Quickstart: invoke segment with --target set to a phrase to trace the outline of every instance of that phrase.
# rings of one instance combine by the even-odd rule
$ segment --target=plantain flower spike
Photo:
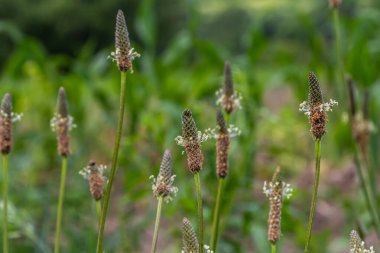
[[[173,186],[174,181],[176,176],[174,174],[173,176],[172,163],[172,158],[170,150],[166,150],[163,156],[158,176],[155,179],[153,175],[149,178],[152,180],[152,188],[154,196],[158,198],[162,196],[163,197],[165,202],[167,203],[171,201],[176,195],[178,191],[177,187]]]
[[[333,8],[337,8],[341,5],[342,1],[343,0],[329,0],[329,7],[333,9]]]
[[[57,134],[58,152],[61,156],[66,157],[70,154],[70,143],[69,132],[77,126],[73,122],[73,118],[68,113],[68,105],[65,91],[63,87],[61,87],[58,92],[57,105],[57,111],[52,119],[51,118],[50,124],[53,131],[58,133]]]
[[[191,112],[189,109],[185,109],[182,114],[182,135],[175,138],[177,144],[184,147],[187,157],[187,164],[189,169],[193,174],[197,173],[201,170],[203,163],[204,157],[201,148],[201,142],[205,141],[209,139],[209,135],[203,134],[199,131],[198,131],[194,120]]]
[[[365,249],[365,242],[363,241],[362,240],[357,232],[358,231],[352,230],[350,234],[350,253],[375,253],[375,252],[372,245],[369,249]]]
[[[304,101],[304,102],[300,104],[299,110],[303,112],[308,116],[311,127],[311,132],[315,139],[319,140],[323,137],[326,132],[327,114],[328,111],[332,111],[332,107],[339,103],[334,100],[330,99],[329,102],[324,103],[320,86],[319,82],[316,76],[313,72],[310,72],[308,78],[309,89],[308,98],[308,102]]]
[[[3,97],[1,102],[0,115],[0,147],[1,153],[5,155],[10,153],[12,149],[12,139],[13,135],[12,126],[14,122],[20,121],[23,115],[12,112],[12,104],[11,97],[10,93],[6,93]]]
[[[104,192],[105,187],[107,183],[107,178],[103,175],[105,170],[108,168],[104,165],[97,165],[95,161],[91,160],[86,167],[82,169],[79,173],[81,175],[87,180],[89,181],[89,184],[90,192],[95,201],[98,201],[102,199]]]
[[[218,110],[217,113],[217,125],[219,129],[219,133],[216,139],[216,162],[217,176],[221,178],[225,178],[227,176],[228,170],[228,153],[230,142],[230,137],[228,131],[227,125],[223,115],[222,111]]]
[[[270,203],[270,207],[268,219],[268,239],[272,244],[276,244],[276,242],[280,239],[281,229],[281,215],[282,211],[283,199],[285,198],[290,199],[293,190],[290,185],[283,182],[279,179],[280,168],[278,167],[275,172],[271,182],[270,182],[268,186],[267,182],[264,182],[263,192],[269,199]]]
[[[133,72],[132,61],[136,58],[141,56],[131,47],[128,30],[123,12],[119,10],[116,17],[115,41],[115,52],[112,52],[110,58],[116,62],[118,67],[121,72],[125,72],[129,71]]]
[[[183,249],[182,253],[198,253],[199,251],[199,243],[196,235],[190,221],[186,218],[183,218],[182,231],[182,235]]]
[[[242,108],[240,102],[242,98],[240,95],[235,92],[232,72],[230,64],[227,62],[225,63],[224,72],[224,79],[223,88],[217,92],[217,105],[221,105],[225,112],[229,114],[231,114],[234,110]]]

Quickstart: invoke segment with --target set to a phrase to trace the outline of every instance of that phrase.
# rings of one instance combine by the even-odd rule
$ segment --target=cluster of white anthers
[[[22,117],[23,117],[23,113],[20,113],[20,114],[12,112],[10,116],[10,117],[12,122],[16,122],[21,121]],[[3,118],[8,118],[9,116],[9,115],[2,110],[0,110],[0,113]]]
[[[375,251],[372,245],[369,249],[364,249],[365,245],[364,241],[362,241],[360,246],[355,246],[352,248],[350,248],[350,253],[375,253]]]
[[[199,131],[197,133],[197,140],[187,139],[186,139],[181,136],[177,136],[175,139],[177,145],[185,147],[183,146],[185,146],[191,142],[196,142],[201,143],[206,141],[210,139],[211,136],[210,135],[206,133],[201,133],[203,132]]]
[[[368,249],[365,248],[365,242],[363,241],[355,230],[352,230],[350,234],[350,253],[375,253],[373,246],[369,246],[371,247]]]
[[[166,182],[165,181],[163,176],[159,174],[157,178],[155,178],[152,174],[149,178],[152,182],[152,189],[153,193],[156,197],[160,197],[156,193],[160,192],[160,190],[164,190],[159,188],[165,186],[165,189],[164,189],[166,193],[162,195],[164,200],[166,204],[167,203],[171,202],[177,194],[178,190],[178,188],[173,185],[176,175],[172,175],[170,178],[168,183]]]
[[[120,57],[122,57],[122,54],[120,48],[116,48],[115,52],[111,52],[109,56],[107,58],[112,60],[112,62],[117,62]],[[134,48],[130,48],[132,49],[129,49],[127,57],[131,60],[129,61],[132,62],[135,58],[139,58],[141,55],[137,52],[136,52]],[[131,67],[131,73],[133,73],[133,69]]]
[[[240,109],[242,108],[241,103],[242,98],[241,94],[235,91],[229,98],[232,102],[233,100],[233,108]],[[216,100],[216,105],[223,105],[226,95],[225,96],[224,91],[225,90],[221,89],[217,91],[216,90],[217,102]]]
[[[210,246],[206,245],[204,245],[204,252],[207,253],[213,253],[215,252],[210,249]],[[184,249],[183,251],[182,249],[181,253],[185,253]],[[197,252],[187,252],[190,253],[199,253]]]
[[[107,170],[107,166],[102,164],[98,165],[96,165],[94,166],[88,165],[81,170],[80,169],[79,173],[84,179],[89,180],[91,174],[95,172],[99,174],[101,176],[103,176],[104,172]]]
[[[281,182],[282,186],[282,197],[284,197],[287,199],[288,199],[292,196],[293,192],[293,189],[290,184],[288,184],[284,182],[276,181],[275,183],[271,182],[267,183],[265,180],[263,188],[263,192],[266,196],[270,198],[274,189],[278,188],[278,187]]]
[[[332,108],[337,105],[338,105],[338,102],[332,99],[331,98],[328,102],[318,105],[320,112],[327,112],[332,111]],[[307,101],[303,101],[299,106],[299,111],[303,112],[305,115],[310,116],[311,112],[311,111],[309,110],[313,108],[309,108],[309,105]]]
[[[52,118],[50,122],[50,126],[53,132],[57,131],[58,128],[60,124],[61,123],[65,121],[66,121],[69,131],[78,126],[74,123],[74,118],[71,116],[66,117],[68,118],[63,117],[56,113],[54,117]]]
[[[213,138],[217,139],[219,135],[220,130],[220,126],[218,124],[216,127],[212,129],[210,128],[205,130],[205,134],[206,134],[210,137],[208,138]],[[232,138],[240,135],[241,134],[241,130],[237,127],[231,124],[230,124],[227,130],[228,132],[229,137]]]

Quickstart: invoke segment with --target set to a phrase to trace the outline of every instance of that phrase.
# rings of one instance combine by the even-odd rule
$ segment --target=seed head
[[[1,105],[0,120],[0,145],[1,153],[4,154],[8,154],[11,152],[12,146],[12,110],[11,95],[7,92],[3,97]]]
[[[70,149],[69,144],[70,146],[69,129],[70,131],[69,122],[68,109],[66,96],[65,91],[63,87],[59,89],[57,101],[56,126],[57,134],[58,152],[61,156],[66,157],[70,154]]]
[[[343,0],[329,0],[329,7],[332,8],[337,8],[341,5],[342,1]]]
[[[170,202],[176,194],[178,192],[178,188],[174,186],[173,185],[176,176],[174,174],[173,176],[172,165],[172,158],[171,154],[169,150],[166,150],[163,156],[163,158],[161,164],[159,173],[157,177],[157,179],[153,176],[149,177],[153,180],[152,188],[154,196],[158,198],[158,197],[162,196],[164,198],[165,202]]]
[[[225,63],[224,72],[224,82],[223,89],[224,93],[227,97],[231,97],[234,93],[234,84],[233,80],[231,67],[229,63],[227,62]]]
[[[227,176],[228,170],[228,153],[230,141],[230,139],[228,131],[225,120],[223,114],[219,109],[217,112],[217,123],[219,130],[219,134],[217,135],[216,144],[216,162],[217,176],[223,178]]]
[[[200,133],[197,129],[196,125],[191,112],[188,108],[182,114],[182,135],[183,143],[187,156],[187,162],[189,170],[193,173],[196,173],[200,171],[202,167],[204,158],[201,149],[201,137],[199,137]]]
[[[310,72],[309,75],[308,79],[309,81],[309,92],[308,97],[309,107],[312,108],[320,105],[323,104],[323,100],[322,93],[321,91],[319,82],[316,76],[313,72]]]
[[[63,118],[68,117],[68,105],[65,91],[63,87],[60,87],[58,94],[57,103],[57,113]]]
[[[105,176],[103,176],[104,171],[106,170],[106,166],[102,165],[97,165],[95,161],[91,160],[86,167],[82,169],[79,173],[80,174],[86,179],[90,182],[89,183],[90,192],[95,201],[98,201],[102,199],[104,192],[105,185],[107,182],[107,180]]]
[[[199,251],[199,245],[197,237],[192,226],[190,222],[187,218],[183,218],[182,230],[183,252],[186,253],[198,253]]]

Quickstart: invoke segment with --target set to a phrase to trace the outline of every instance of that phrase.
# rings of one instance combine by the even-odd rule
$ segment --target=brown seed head
[[[12,110],[11,95],[7,92],[3,97],[1,105],[0,122],[0,145],[1,153],[4,154],[8,154],[11,152],[12,146]]]
[[[282,182],[280,181],[275,181],[277,182],[272,182],[274,185],[272,192],[270,196],[270,208],[268,222],[268,240],[273,244],[274,244],[279,240],[281,231],[281,220],[282,198]]]
[[[172,184],[171,179],[173,175],[172,166],[172,158],[171,154],[169,150],[166,150],[163,156],[161,164],[159,173],[158,180],[159,185],[157,187],[155,192],[155,196],[168,196],[170,193],[170,188]]]
[[[327,115],[325,111],[320,108],[323,103],[323,99],[322,94],[318,80],[314,73],[310,71],[309,76],[309,90],[308,99],[310,115],[309,116],[309,120],[311,127],[311,131],[315,139],[321,139],[323,135],[324,135],[326,131]]]
[[[183,218],[182,230],[182,234],[183,248],[184,253],[198,253],[199,251],[199,245],[197,237],[192,226],[190,222],[187,218]]]
[[[70,154],[69,143],[69,122],[68,109],[66,96],[65,91],[63,87],[62,86],[59,90],[57,102],[57,122],[56,122],[58,149],[58,153],[62,156],[66,157]]]
[[[332,8],[337,8],[341,5],[342,1],[343,0],[329,0],[329,7]]]
[[[201,146],[200,141],[198,137],[198,131],[190,110],[186,109],[182,114],[182,136],[184,143],[185,150],[187,155],[187,162],[189,170],[193,173],[196,173],[200,171],[202,167],[204,158],[201,150]]]
[[[120,9],[117,14],[116,21],[115,40],[116,56],[116,60],[119,70],[123,72],[126,72],[132,68],[132,60],[130,56],[130,52],[131,48],[130,44],[129,35],[125,19],[123,12]]]
[[[228,170],[228,153],[230,141],[230,139],[227,128],[225,120],[223,114],[219,109],[217,112],[217,123],[219,128],[219,132],[217,136],[216,143],[216,168],[217,176],[223,178],[227,176]]]
[[[231,67],[229,63],[227,61],[225,64],[224,73],[224,77],[223,94],[223,98],[222,105],[224,109],[228,114],[232,113],[235,109],[234,92],[234,85]]]
[[[91,173],[89,177],[90,190],[92,197],[96,200],[94,201],[98,201],[102,199],[104,191],[103,189],[104,185],[104,177],[98,173]]]

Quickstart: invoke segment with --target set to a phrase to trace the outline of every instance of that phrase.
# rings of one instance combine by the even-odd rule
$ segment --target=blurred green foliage
[[[279,252],[301,252],[305,238],[313,178],[313,145],[306,116],[297,111],[299,103],[307,99],[307,72],[313,70],[319,77],[326,99],[334,98],[341,104],[329,117],[328,133],[323,141],[321,184],[315,229],[312,240],[312,252],[348,252],[348,233],[360,224],[365,234],[373,234],[353,167],[353,143],[348,120],[346,86],[338,76],[332,17],[327,1],[222,1],[213,0],[161,1],[146,0],[125,2],[115,1],[35,1],[5,0],[0,9],[0,37],[5,46],[0,49],[0,94],[10,91],[13,97],[15,112],[24,112],[24,119],[15,126],[15,147],[10,161],[11,243],[12,252],[51,252],[53,239],[60,170],[60,161],[56,151],[55,134],[50,131],[49,121],[54,115],[57,91],[61,85],[66,89],[72,114],[78,127],[72,131],[72,155],[69,160],[62,238],[62,252],[94,252],[96,243],[96,210],[86,182],[77,173],[91,158],[109,166],[114,138],[118,103],[119,75],[115,66],[107,57],[112,50],[115,12],[121,7],[126,14],[133,45],[143,56],[135,62],[135,73],[127,77],[127,110],[116,183],[113,192],[106,231],[106,252],[148,252],[152,236],[156,202],[152,195],[149,176],[157,173],[163,151],[168,148],[172,150],[179,194],[175,201],[164,206],[158,248],[160,252],[179,252],[181,245],[180,225],[183,216],[196,222],[196,206],[191,175],[187,172],[182,148],[175,144],[174,138],[181,133],[180,116],[184,107],[193,110],[199,129],[215,127],[215,93],[221,86],[224,61],[229,60],[233,68],[236,89],[243,95],[242,108],[232,116],[231,122],[242,130],[242,135],[232,141],[230,160],[231,171],[227,179],[222,216],[222,229],[219,252],[269,252],[266,236],[268,203],[261,191],[263,181],[269,180],[277,165],[282,167],[284,179],[295,187],[294,197],[285,204]],[[343,56],[346,74],[352,76],[361,95],[366,88],[371,94],[371,120],[379,129],[380,87],[380,3],[374,0],[360,1],[346,0],[340,8]],[[204,143],[205,165],[201,174],[205,204],[206,243],[209,239],[216,188],[214,142]],[[380,166],[380,136],[378,131],[371,135],[372,166],[378,172]],[[374,241],[375,247],[380,246],[378,241]]]

